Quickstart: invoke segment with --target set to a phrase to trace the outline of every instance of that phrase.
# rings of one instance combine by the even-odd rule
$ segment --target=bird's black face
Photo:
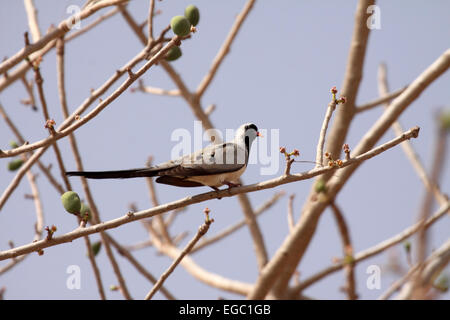
[[[248,123],[241,127],[241,131],[243,128],[244,130],[240,132],[244,133],[244,139],[247,150],[249,152],[250,147],[253,142],[255,138],[261,136],[256,125],[252,123]]]
[[[252,123],[251,124],[247,124],[245,127],[245,129],[246,131],[250,129],[254,129],[256,133],[257,131],[258,133],[258,129],[256,125]]]

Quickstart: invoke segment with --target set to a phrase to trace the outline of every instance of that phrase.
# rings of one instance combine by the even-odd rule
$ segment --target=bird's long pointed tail
[[[118,179],[141,177],[152,177],[157,175],[158,169],[152,168],[140,168],[136,169],[123,170],[111,171],[72,171],[66,172],[66,176],[80,176],[91,179],[115,179],[120,178]]]

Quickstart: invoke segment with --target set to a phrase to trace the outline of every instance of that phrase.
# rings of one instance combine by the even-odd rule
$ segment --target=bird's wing
[[[152,167],[114,171],[77,171],[65,172],[69,176],[83,176],[87,178],[98,179],[123,178],[146,177],[160,176],[161,179],[158,178],[157,182],[182,186],[191,187],[202,185],[183,181],[186,178],[194,176],[202,176],[226,173],[237,171],[247,164],[248,156],[247,150],[241,148],[233,143],[225,143],[218,145],[211,145],[203,149],[175,160],[168,161]]]
[[[204,186],[204,185],[200,183],[187,180],[184,178],[175,177],[171,176],[168,176],[164,175],[166,176],[161,176],[156,179],[157,184],[158,183],[183,187],[195,187]]]
[[[240,169],[247,164],[248,154],[246,150],[241,148],[234,143],[223,143],[225,144],[211,145],[203,149],[181,158],[179,164],[160,171],[159,175],[180,177],[201,176],[233,172]]]

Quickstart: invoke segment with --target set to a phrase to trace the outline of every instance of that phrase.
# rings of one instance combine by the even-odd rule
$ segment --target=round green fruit
[[[171,27],[171,28],[175,34],[181,37],[187,36],[190,32],[191,24],[187,18],[183,16],[176,16],[172,18],[170,23]]]
[[[96,242],[91,245],[91,248],[93,252],[94,256],[97,256],[100,251],[102,243],[99,241],[100,242]]]
[[[405,251],[409,253],[411,250],[411,243],[409,241],[405,241],[403,244]]]
[[[180,56],[181,58],[182,53],[181,49],[177,46],[175,46],[170,49],[169,50],[166,55],[165,58],[167,61],[172,61],[177,60]]]
[[[15,148],[19,147],[16,141],[12,140],[9,142],[10,147],[14,149]]]
[[[318,180],[315,185],[315,191],[318,193],[326,193],[326,185],[324,181],[322,180]]]
[[[80,213],[81,219],[85,219],[86,221],[90,221],[92,215],[91,212],[90,208],[83,202],[81,204]]]
[[[77,193],[73,191],[69,191],[65,193],[61,196],[61,200],[64,207],[66,211],[73,214],[77,214],[80,212],[81,206],[81,202],[79,197]]]
[[[450,130],[450,110],[446,110],[448,111],[443,111],[440,116],[440,122],[442,129],[446,130]]]
[[[193,26],[196,26],[198,24],[200,17],[199,9],[195,6],[194,5],[190,5],[186,7],[185,12],[185,16],[190,22]]]
[[[14,159],[8,163],[8,170],[13,171],[14,171],[18,169],[22,166],[23,162],[23,160],[21,159]]]

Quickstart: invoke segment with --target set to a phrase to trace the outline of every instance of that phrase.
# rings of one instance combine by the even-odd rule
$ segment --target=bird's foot
[[[240,184],[236,184],[231,182],[225,181],[224,180],[224,184],[228,186],[229,189],[235,187],[239,187],[242,185]]]
[[[210,187],[217,192],[221,191],[220,190],[219,188],[212,186]],[[221,197],[216,198],[219,200],[223,198]]]

